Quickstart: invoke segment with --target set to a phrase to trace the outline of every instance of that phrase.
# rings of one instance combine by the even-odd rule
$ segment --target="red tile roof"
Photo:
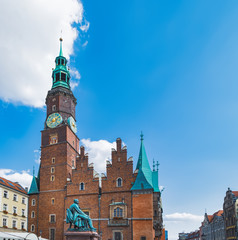
[[[18,183],[15,183],[11,181],[4,178],[0,177],[0,185],[2,185],[15,190],[22,193],[27,194],[26,190]]]

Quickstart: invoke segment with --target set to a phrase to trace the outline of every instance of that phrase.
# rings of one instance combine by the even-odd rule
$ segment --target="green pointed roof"
[[[58,87],[64,87],[68,89],[70,89],[70,74],[67,67],[67,60],[63,55],[62,47],[62,43],[63,39],[61,37],[60,39],[60,50],[59,55],[60,56],[56,57],[55,62],[56,66],[54,70],[53,68],[52,76],[53,82],[52,89]]]
[[[141,132],[141,142],[139,155],[137,164],[136,169],[138,172],[135,182],[131,189],[132,190],[152,189],[153,189],[153,191],[157,192],[159,191],[158,182],[158,171],[154,171],[152,172],[150,167],[148,159],[146,153],[143,141],[144,140],[143,135]]]
[[[28,193],[29,194],[35,194],[39,193],[37,181],[37,177],[33,176],[31,184],[30,189]]]

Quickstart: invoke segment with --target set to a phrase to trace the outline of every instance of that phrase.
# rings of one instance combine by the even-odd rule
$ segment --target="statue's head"
[[[74,203],[78,204],[79,202],[79,200],[78,199],[74,199]]]

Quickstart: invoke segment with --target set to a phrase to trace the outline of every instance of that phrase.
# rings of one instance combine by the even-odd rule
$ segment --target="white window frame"
[[[17,222],[18,221],[14,220],[12,222],[12,228],[17,228]],[[15,222],[15,227],[14,225]]]
[[[4,198],[8,198],[8,191],[6,190],[4,190],[3,198],[4,196]]]
[[[13,214],[17,214],[17,207],[15,206],[13,206]]]
[[[36,204],[36,200],[34,199],[32,199],[31,204],[33,206],[37,205]]]
[[[123,179],[120,177],[118,177],[116,181],[116,185],[117,187],[122,187],[123,185]],[[121,180],[121,185],[119,186],[118,181]]]
[[[3,226],[7,226],[7,218],[3,218],[2,222],[3,224]]]
[[[35,232],[35,225],[33,223],[31,226],[31,232]]]
[[[8,211],[8,206],[5,202],[3,205],[3,211]]]
[[[31,214],[31,218],[35,218],[35,211],[32,211]]]
[[[18,201],[18,197],[17,194],[13,194],[13,201]]]
[[[85,183],[83,182],[81,182],[79,186],[79,190],[82,191],[86,190],[85,189]],[[83,187],[82,188],[82,186],[83,186]]]

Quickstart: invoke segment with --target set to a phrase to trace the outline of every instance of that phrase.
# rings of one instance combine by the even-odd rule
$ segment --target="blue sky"
[[[139,150],[139,134],[143,131],[148,158],[152,164],[153,158],[160,162],[159,184],[164,186],[163,199],[164,213],[170,239],[176,239],[177,232],[194,230],[200,226],[200,219],[206,209],[209,215],[222,208],[223,199],[228,186],[233,190],[238,190],[237,176],[238,140],[238,28],[238,2],[234,0],[226,1],[185,0],[181,1],[142,0],[132,1],[83,1],[78,23],[71,21],[73,27],[78,30],[78,35],[69,30],[69,21],[66,30],[58,15],[54,19],[55,29],[50,17],[47,20],[47,13],[38,14],[39,20],[46,14],[48,29],[38,20],[36,27],[28,25],[24,30],[24,24],[31,24],[24,21],[17,35],[18,50],[23,49],[15,57],[19,56],[20,60],[13,65],[8,53],[11,46],[8,40],[15,37],[8,33],[14,31],[14,17],[5,21],[0,32],[4,39],[0,41],[0,52],[3,52],[8,41],[8,52],[0,57],[0,62],[5,73],[0,73],[0,84],[5,87],[5,82],[12,82],[13,93],[7,88],[0,91],[1,105],[0,118],[1,129],[0,146],[0,169],[12,169],[16,172],[30,169],[32,175],[33,164],[37,169],[38,153],[33,151],[40,149],[40,132],[43,128],[45,119],[45,109],[35,103],[36,99],[30,96],[26,101],[20,93],[22,90],[20,82],[26,87],[36,84],[40,77],[45,78],[41,89],[38,85],[36,93],[43,102],[51,83],[50,69],[54,66],[54,58],[58,55],[60,30],[63,29],[63,49],[70,57],[71,70],[80,72],[80,78],[73,74],[72,80],[79,85],[73,91],[78,100],[77,113],[78,135],[80,139],[89,139],[93,141],[105,140],[111,143],[120,136],[128,148],[128,157],[133,156],[136,163]],[[28,69],[17,65],[32,56]],[[30,47],[24,45],[24,36],[32,38]],[[67,2],[62,1],[53,11],[60,11]],[[196,219],[191,223],[190,218],[181,213],[191,214]],[[26,14],[33,26],[35,16]],[[29,53],[28,57],[21,55],[24,49]],[[29,82],[23,83],[28,76]],[[39,75],[47,68],[46,73]],[[19,3],[19,9],[24,7]]]

